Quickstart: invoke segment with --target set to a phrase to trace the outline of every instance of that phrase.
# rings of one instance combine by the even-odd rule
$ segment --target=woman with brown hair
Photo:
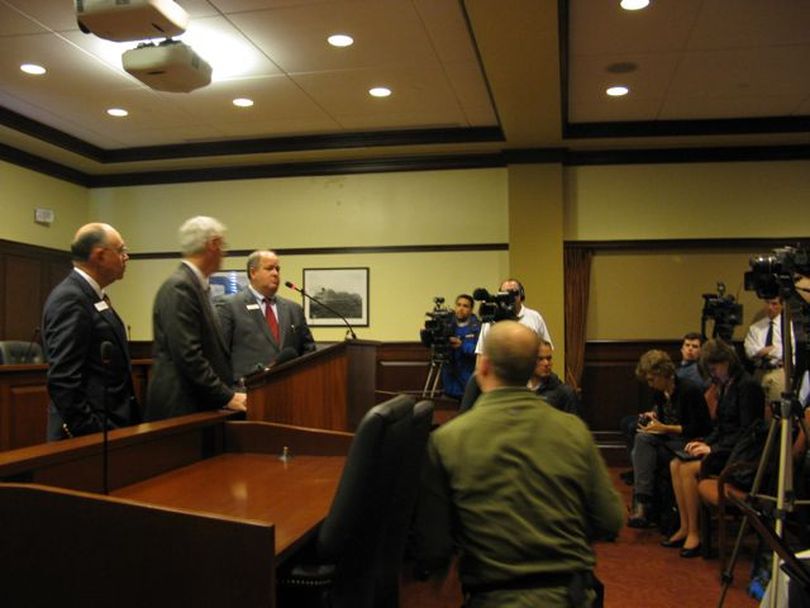
[[[682,547],[680,557],[691,558],[700,554],[698,480],[703,460],[711,453],[711,471],[703,471],[704,474],[718,474],[723,467],[734,446],[753,422],[762,418],[764,413],[764,394],[760,385],[744,371],[733,347],[718,339],[713,339],[706,342],[702,348],[700,363],[707,370],[718,391],[718,404],[713,430],[701,441],[691,441],[684,448],[685,453],[694,460],[673,459],[670,464],[673,487],[680,515],[680,527],[672,536],[662,542],[664,547]]]

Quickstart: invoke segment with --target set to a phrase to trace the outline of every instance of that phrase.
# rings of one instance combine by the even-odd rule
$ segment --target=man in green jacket
[[[596,560],[590,545],[594,539],[615,537],[623,522],[623,506],[587,426],[577,417],[557,410],[535,395],[525,386],[535,367],[538,349],[537,335],[514,321],[501,321],[490,330],[476,368],[483,394],[473,410],[436,429],[429,441],[417,519],[417,553],[421,564],[433,573],[447,566],[455,550],[459,555],[458,569],[467,608],[535,606],[554,607],[589,607],[595,597],[591,573]]]

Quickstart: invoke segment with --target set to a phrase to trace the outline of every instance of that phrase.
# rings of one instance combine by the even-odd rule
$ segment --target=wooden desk
[[[275,606],[275,567],[311,535],[327,512],[352,438],[351,434],[253,422],[228,422],[229,413],[207,412],[110,432],[109,468],[112,496],[101,496],[101,434],[0,453],[0,482],[0,499],[0,586],[9,605],[55,605],[84,603],[100,606]],[[277,456],[287,445],[293,458],[284,464]]]

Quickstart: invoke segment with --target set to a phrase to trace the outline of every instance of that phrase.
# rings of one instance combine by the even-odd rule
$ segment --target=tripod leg
[[[728,564],[721,574],[722,587],[721,594],[718,604],[718,608],[722,608],[728,589],[733,581],[733,572],[747,527],[748,521],[745,517],[740,526],[732,553],[729,558]],[[773,418],[770,422],[766,441],[751,490],[748,495],[749,500],[757,495],[759,491],[767,464],[775,442],[777,427],[777,419]]]
[[[422,398],[426,398],[428,395],[428,390],[431,385],[433,381],[433,376],[436,371],[436,362],[432,360],[430,365],[425,384],[423,388],[422,394]]]
[[[435,394],[437,390],[438,383],[441,376],[441,370],[445,362],[440,362],[437,366],[436,373],[434,378],[433,385],[430,392],[430,398],[433,399]]]

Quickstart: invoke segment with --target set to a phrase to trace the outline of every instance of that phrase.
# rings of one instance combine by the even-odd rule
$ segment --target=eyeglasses
[[[129,250],[128,249],[125,245],[122,245],[116,248],[114,247],[105,247],[103,248],[114,252],[120,256],[127,255]]]

